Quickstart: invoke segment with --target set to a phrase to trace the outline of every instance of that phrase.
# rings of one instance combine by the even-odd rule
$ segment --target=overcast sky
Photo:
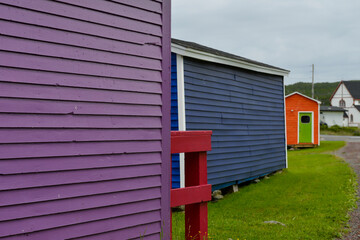
[[[360,0],[352,0],[339,1],[331,0],[277,0],[273,1],[265,0],[172,0],[172,37],[201,44],[248,58],[286,69],[291,71],[290,75],[285,80],[286,85],[297,82],[311,82],[311,64],[315,64],[315,82],[332,82],[342,80],[351,80],[360,79]]]

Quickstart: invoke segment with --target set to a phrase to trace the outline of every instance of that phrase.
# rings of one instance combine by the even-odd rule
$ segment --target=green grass
[[[321,126],[320,129],[320,133],[323,135],[331,135],[350,136],[360,136],[360,129],[356,127],[342,127],[336,125],[329,127],[325,126]]]
[[[340,236],[344,233],[348,217],[347,212],[356,205],[356,175],[345,162],[326,152],[332,151],[344,146],[344,142],[322,142],[319,148],[294,151],[288,151],[289,168],[281,174],[274,175],[267,179],[263,179],[260,183],[248,185],[240,188],[239,192],[227,195],[223,200],[208,205],[209,217],[209,231],[210,239],[226,240],[230,238],[243,240],[260,239],[332,239]],[[173,240],[184,239],[184,212],[173,213]],[[273,220],[286,224],[286,226],[265,224],[264,221]]]

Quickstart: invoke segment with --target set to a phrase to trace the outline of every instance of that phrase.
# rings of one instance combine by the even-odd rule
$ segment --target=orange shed
[[[312,147],[320,145],[320,139],[319,141],[320,133],[320,106],[321,102],[300,93],[296,92],[290,94],[285,97],[286,111],[286,121],[287,143],[288,146],[299,147]]]

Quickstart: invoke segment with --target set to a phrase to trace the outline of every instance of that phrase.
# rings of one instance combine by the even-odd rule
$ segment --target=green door
[[[313,129],[312,122],[312,113],[300,113],[299,116],[299,143],[312,143],[312,127]]]

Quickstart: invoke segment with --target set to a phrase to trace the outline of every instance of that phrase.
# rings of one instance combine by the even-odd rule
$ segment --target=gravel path
[[[336,155],[342,158],[349,163],[356,173],[358,177],[358,195],[360,198],[360,137],[346,137],[336,136],[338,137],[330,136],[326,136],[322,135],[321,138],[323,140],[333,140],[337,141],[341,140],[347,142],[346,146],[342,148],[335,152]],[[348,234],[341,239],[346,240],[355,240],[360,239],[360,200],[358,200],[357,203],[358,208],[354,210],[354,211],[350,213],[351,218],[349,224],[351,228]]]
[[[345,161],[349,163],[350,165],[355,171],[358,177],[358,181],[359,185],[358,190],[358,196],[360,197],[359,195],[360,191],[360,142],[347,142],[347,145],[343,148],[337,151],[335,155],[342,157]],[[349,240],[351,240],[360,239],[360,200],[358,200],[357,203],[358,208],[354,210],[354,211],[350,213],[351,218],[349,222],[351,229],[347,236],[342,239]]]

